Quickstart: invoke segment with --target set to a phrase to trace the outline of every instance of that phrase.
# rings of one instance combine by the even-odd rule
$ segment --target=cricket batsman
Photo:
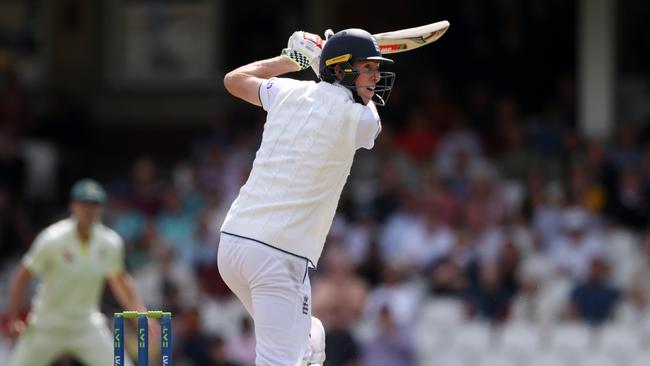
[[[384,105],[392,88],[395,74],[379,70],[382,65],[394,63],[390,59],[382,57],[375,38],[363,29],[347,29],[331,35],[325,42],[317,35],[299,31],[292,34],[280,56],[251,63],[229,72],[224,79],[225,88],[234,96],[262,108],[268,113],[260,146],[248,179],[231,207],[223,224],[218,256],[219,271],[224,280],[241,301],[253,318],[256,338],[256,366],[273,366],[320,365],[325,359],[325,341],[323,327],[319,320],[311,317],[311,289],[307,268],[316,268],[356,151],[361,148],[370,149],[382,128],[375,104]],[[320,82],[301,81],[279,76],[311,67],[317,71]]]

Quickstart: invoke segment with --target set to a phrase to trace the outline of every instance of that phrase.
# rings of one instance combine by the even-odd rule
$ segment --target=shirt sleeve
[[[50,250],[48,250],[46,235],[42,233],[37,236],[28,252],[25,255],[22,260],[22,264],[32,272],[38,275],[42,275],[47,269],[47,265],[50,260],[49,256]]]
[[[291,87],[300,81],[288,78],[278,78],[274,77],[263,81],[260,85],[259,93],[260,99],[262,106],[265,111],[269,111],[269,110],[275,101],[277,96],[283,89]]]
[[[109,256],[107,265],[106,270],[106,275],[109,277],[117,275],[124,271],[124,245],[123,241],[119,235],[115,234],[115,236],[112,240],[112,249]]]
[[[381,121],[375,106],[373,103],[369,103],[364,109],[356,131],[355,141],[356,149],[362,148],[371,149],[374,147],[374,142],[381,131]]]

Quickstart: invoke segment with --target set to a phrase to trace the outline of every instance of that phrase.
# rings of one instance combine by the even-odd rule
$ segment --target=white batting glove
[[[319,76],[320,56],[320,54],[318,57],[313,59],[312,61],[312,65],[311,66],[316,75]],[[331,29],[327,29],[324,33],[325,39],[322,40],[322,44],[321,49],[323,48],[326,42],[326,40],[330,38],[334,33]]]
[[[288,44],[287,47],[293,49],[302,53],[306,56],[311,60],[321,55],[322,49],[323,41],[319,35],[306,32],[302,31],[297,31],[292,34],[288,40]]]
[[[298,66],[299,70],[305,69],[311,65],[316,65],[317,69],[322,49],[323,41],[318,35],[302,31],[296,31],[289,37],[288,41],[287,48],[282,51],[282,55],[287,57],[293,61]]]

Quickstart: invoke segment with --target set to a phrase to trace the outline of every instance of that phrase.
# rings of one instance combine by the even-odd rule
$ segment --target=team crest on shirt
[[[73,262],[74,260],[74,256],[68,249],[64,249],[63,253],[62,254],[63,258],[68,262]]]
[[[304,315],[308,315],[309,313],[309,298],[308,296],[304,296],[303,298],[302,311]]]

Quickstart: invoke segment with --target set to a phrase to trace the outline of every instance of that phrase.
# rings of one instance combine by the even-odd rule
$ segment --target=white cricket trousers
[[[70,355],[87,366],[113,366],[113,344],[112,335],[105,324],[88,323],[88,325],[75,329],[64,329],[40,328],[30,324],[17,340],[7,366],[48,366],[57,359],[65,354]],[[130,366],[133,364],[127,358],[125,365]]]
[[[311,287],[307,272],[308,264],[306,259],[289,254],[255,241],[222,233],[220,239],[218,254],[218,269],[224,281],[240,300],[253,318],[256,338],[256,366],[294,366],[301,361],[308,347],[308,341],[311,324]]]

